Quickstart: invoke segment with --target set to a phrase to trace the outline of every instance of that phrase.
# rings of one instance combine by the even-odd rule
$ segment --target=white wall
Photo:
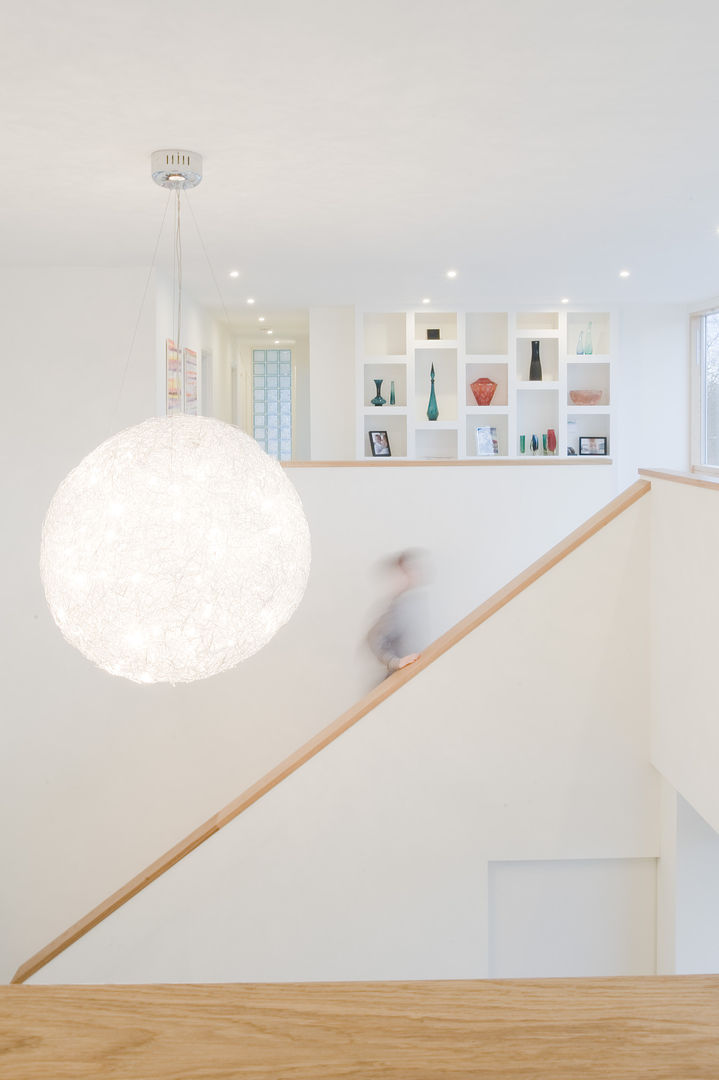
[[[681,974],[712,974],[719,971],[719,835],[681,796],[677,808],[676,905],[676,973]]]
[[[3,428],[3,493],[8,528],[2,534],[4,610],[13,613],[2,630],[5,700],[0,778],[0,860],[5,872],[0,901],[0,978],[9,978],[16,966],[349,705],[380,675],[361,641],[382,600],[385,583],[376,569],[381,556],[408,546],[424,546],[435,562],[435,629],[445,629],[612,497],[616,478],[608,467],[338,470],[293,470],[313,531],[313,569],[307,597],[293,621],[267,649],[235,671],[196,686],[137,688],[99,672],[65,644],[46,611],[37,569],[40,524],[54,489],[70,468],[112,432],[155,413],[157,386],[153,362],[166,335],[149,298],[118,403],[118,391],[147,271],[31,270],[2,272],[2,327],[15,398]],[[229,372],[212,337],[213,356],[226,380]],[[353,388],[346,398],[353,417]],[[198,354],[208,335],[198,334]]]
[[[622,921],[621,971],[635,974],[647,971],[646,924],[653,921],[654,895],[643,874],[639,889],[618,885],[614,860],[652,860],[659,854],[659,779],[648,763],[647,499],[640,501],[387,700],[328,748],[42,971],[33,981],[54,982],[471,978],[489,974],[489,864],[498,860],[594,860],[594,884],[604,896],[631,896]],[[604,919],[585,927],[594,942],[579,970],[588,976],[611,938],[617,958],[616,930]],[[576,938],[555,941],[557,951],[576,949]]]
[[[651,562],[652,584],[652,708],[654,721],[651,759],[670,783],[714,828],[719,828],[719,786],[717,782],[717,762],[719,758],[719,731],[716,680],[717,649],[719,645],[719,576],[717,572],[717,552],[719,548],[719,491],[667,481],[653,480],[651,498],[652,523]]]
[[[289,474],[301,493],[313,534],[313,564],[308,592],[295,617],[265,650],[232,672],[186,687],[139,687],[99,672],[64,642],[45,609],[37,569],[40,522],[53,491],[70,467],[111,431],[92,392],[96,385],[106,397],[115,387],[96,360],[107,348],[107,323],[117,324],[116,278],[108,279],[106,292],[80,276],[74,290],[57,284],[58,301],[47,336],[26,333],[35,300],[35,278],[28,276],[26,296],[16,286],[14,303],[3,316],[10,338],[27,360],[18,370],[19,401],[40,404],[13,417],[11,447],[19,468],[8,475],[6,506],[13,528],[7,539],[8,609],[20,613],[22,632],[9,622],[3,633],[8,726],[0,787],[3,868],[1,977],[9,978],[16,966],[343,711],[382,676],[362,641],[382,599],[386,583],[376,569],[379,558],[408,546],[422,545],[432,553],[436,570],[435,630],[439,631],[463,615],[612,497],[612,470],[603,466],[483,469],[292,469]],[[149,364],[122,421],[127,424],[152,412],[154,385]],[[89,295],[98,316],[76,328],[75,313]],[[126,323],[134,322],[136,309],[128,296]],[[154,329],[148,327],[146,356],[152,352]],[[69,352],[58,352],[56,341],[69,341]],[[67,407],[54,408],[58,394]],[[77,409],[68,423],[68,406]]]
[[[689,325],[686,306],[680,305],[628,305],[619,309],[619,358],[613,366],[612,402],[615,412],[615,455],[617,462],[619,491],[631,483],[639,467],[661,467],[681,470],[689,467],[690,444]]]
[[[656,972],[656,913],[657,863],[655,859],[625,859],[516,861],[492,862],[489,868],[489,974],[491,978],[568,978],[585,976],[650,975]]]
[[[355,312],[354,307],[310,308],[310,376],[311,454],[312,460],[355,460],[356,397],[354,363],[355,351]]]

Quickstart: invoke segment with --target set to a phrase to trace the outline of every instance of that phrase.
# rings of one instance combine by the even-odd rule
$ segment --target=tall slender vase
[[[592,322],[590,321],[587,329],[585,338],[584,353],[587,355],[591,355],[593,352],[592,333]]]
[[[529,376],[529,381],[542,381],[542,371],[539,348],[541,343],[537,340],[531,342],[531,350],[532,348]]]
[[[385,405],[386,401],[381,395],[381,388],[383,379],[374,379],[375,384],[376,388],[376,396],[371,400],[371,404],[375,406],[381,406]]]
[[[439,412],[435,392],[435,374],[434,365],[432,364],[430,373],[431,381],[431,389],[427,412],[427,417],[429,421],[434,421],[438,420]]]
[[[393,379],[390,386],[390,395],[389,404],[393,406],[396,404],[395,386],[395,382]]]

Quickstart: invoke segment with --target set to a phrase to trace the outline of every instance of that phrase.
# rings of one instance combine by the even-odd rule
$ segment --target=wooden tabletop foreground
[[[15,986],[0,988],[0,1079],[7,1080],[183,1080],[191,1078],[206,1080],[349,1080],[438,1080],[442,1078],[501,1078],[507,1080],[712,1080],[719,1078],[719,976],[453,982],[63,987]]]

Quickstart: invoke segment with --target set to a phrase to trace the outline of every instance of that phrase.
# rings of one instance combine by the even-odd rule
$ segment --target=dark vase
[[[381,406],[385,405],[386,401],[381,395],[381,388],[383,379],[374,379],[375,384],[376,388],[376,396],[371,400],[371,404],[375,406]]]
[[[541,343],[537,340],[530,343],[532,349],[529,376],[529,381],[542,381],[542,370],[539,349]]]

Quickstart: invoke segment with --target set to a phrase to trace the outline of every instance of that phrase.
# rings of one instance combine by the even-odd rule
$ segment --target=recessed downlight
[[[258,319],[259,322],[264,322],[265,320],[265,316],[260,316]]]
[[[447,278],[453,279],[457,277],[457,270],[453,269],[449,269],[446,273]]]
[[[237,270],[234,270],[230,271],[229,275],[231,278],[235,278],[239,277],[239,271]]]
[[[570,302],[569,299],[570,298],[563,297],[560,302],[563,304],[567,304]]]
[[[246,301],[248,305],[254,305],[255,303],[255,299],[251,297],[248,297]]]
[[[431,303],[431,299],[429,298],[423,298],[422,300],[422,304],[427,304]]]
[[[627,269],[624,269],[620,270],[619,275],[622,278],[628,278],[630,275],[630,271]]]
[[[271,329],[269,329],[265,332],[269,335],[272,335],[274,331]]]

